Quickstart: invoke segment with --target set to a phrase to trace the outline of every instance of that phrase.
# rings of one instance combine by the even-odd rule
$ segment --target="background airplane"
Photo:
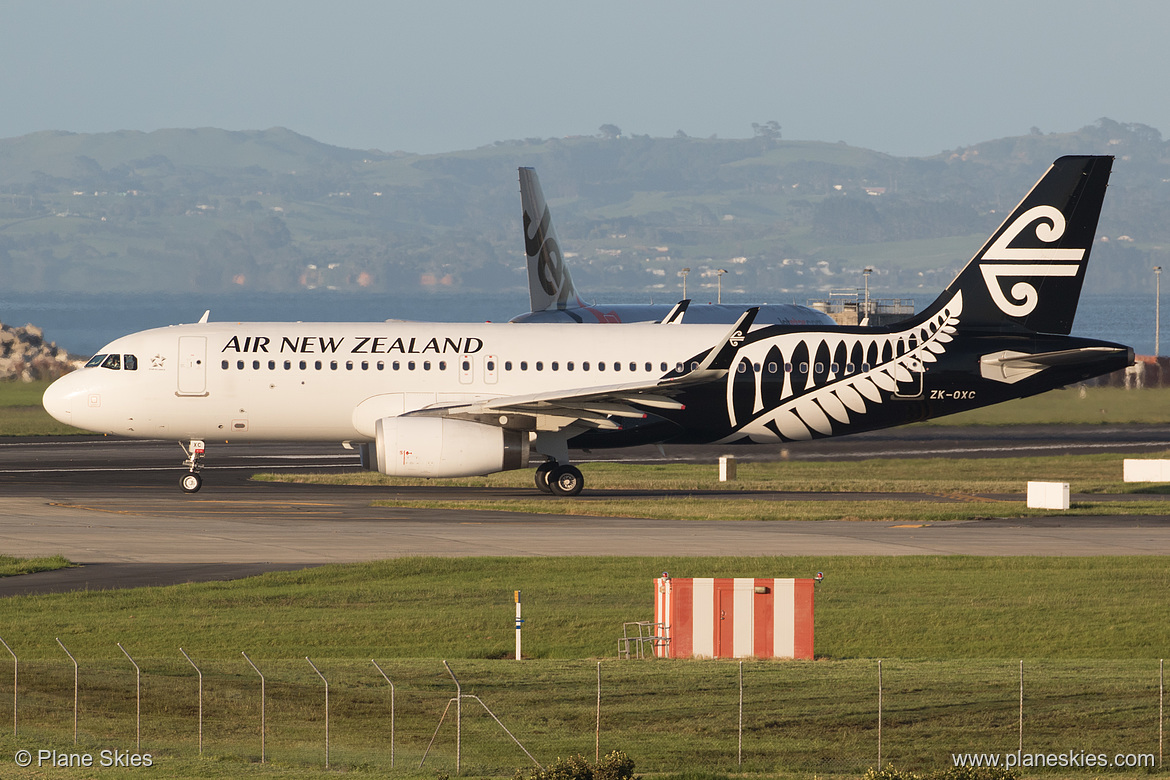
[[[798,441],[894,426],[1032,395],[1132,365],[1133,350],[1123,345],[1069,336],[1109,176],[1112,157],[1063,157],[1054,164],[935,302],[909,320],[885,328],[756,326],[757,309],[748,309],[732,326],[640,323],[586,329],[572,324],[352,323],[199,323],[148,330],[116,339],[80,369],[46,389],[43,405],[58,420],[88,430],[140,438],[172,437],[188,442],[183,489],[199,490],[206,439],[329,440],[358,443],[365,467],[393,476],[440,477],[485,474],[537,464],[536,487],[562,496],[580,493],[584,477],[570,462],[569,449],[665,442],[723,444]]]
[[[529,167],[521,167],[519,175],[530,300],[530,312],[513,317],[511,322],[542,323],[621,323],[642,322],[733,323],[749,308],[758,308],[756,323],[796,326],[820,326],[835,327],[835,322],[826,314],[806,306],[795,304],[694,304],[688,299],[675,304],[625,304],[585,303],[574,284],[553,225],[550,212],[535,170]]]

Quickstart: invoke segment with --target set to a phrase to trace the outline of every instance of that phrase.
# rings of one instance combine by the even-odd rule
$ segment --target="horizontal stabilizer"
[[[1125,350],[1119,347],[1095,346],[1033,354],[1007,350],[982,356],[979,361],[982,378],[1011,384],[1027,378],[1049,367],[1083,363]]]

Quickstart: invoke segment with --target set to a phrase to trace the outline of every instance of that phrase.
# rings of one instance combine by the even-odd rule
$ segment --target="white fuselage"
[[[715,344],[727,331],[727,325],[677,325],[635,324],[616,327],[583,327],[576,325],[423,323],[394,321],[381,323],[220,323],[180,325],[139,332],[113,341],[98,353],[107,356],[57,381],[45,393],[44,406],[58,420],[91,431],[141,438],[257,440],[373,441],[375,420],[435,404],[638,382],[652,382]]]

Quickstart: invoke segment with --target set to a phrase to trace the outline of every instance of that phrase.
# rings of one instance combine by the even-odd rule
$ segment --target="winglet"
[[[209,322],[210,309],[204,311],[204,313],[197,323],[201,324],[205,324]]]
[[[711,348],[700,364],[689,376],[715,371],[726,371],[730,369],[736,355],[759,311],[759,307],[751,307],[744,312],[721,341]]]
[[[678,302],[658,324],[674,325],[681,324],[686,311],[692,301],[689,299],[685,299]]]

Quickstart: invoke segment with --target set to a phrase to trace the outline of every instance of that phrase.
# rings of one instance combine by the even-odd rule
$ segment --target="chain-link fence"
[[[202,659],[190,648],[171,657],[104,656],[94,661],[82,647],[69,647],[77,666],[68,659],[13,659],[11,673],[0,675],[0,713],[11,712],[11,728],[0,744],[71,749],[76,721],[78,746],[132,748],[139,739],[143,752],[310,766],[395,768],[465,775],[511,775],[517,769],[580,753],[591,760],[619,748],[635,758],[639,772],[701,771],[769,774],[786,771],[857,775],[881,763],[922,771],[950,766],[954,754],[1005,754],[1011,752],[1141,754],[1161,767],[1162,683],[1159,661],[948,661],[850,660],[809,662],[688,660],[601,661],[475,660],[443,661],[427,659],[266,658],[256,652],[244,657]]]

